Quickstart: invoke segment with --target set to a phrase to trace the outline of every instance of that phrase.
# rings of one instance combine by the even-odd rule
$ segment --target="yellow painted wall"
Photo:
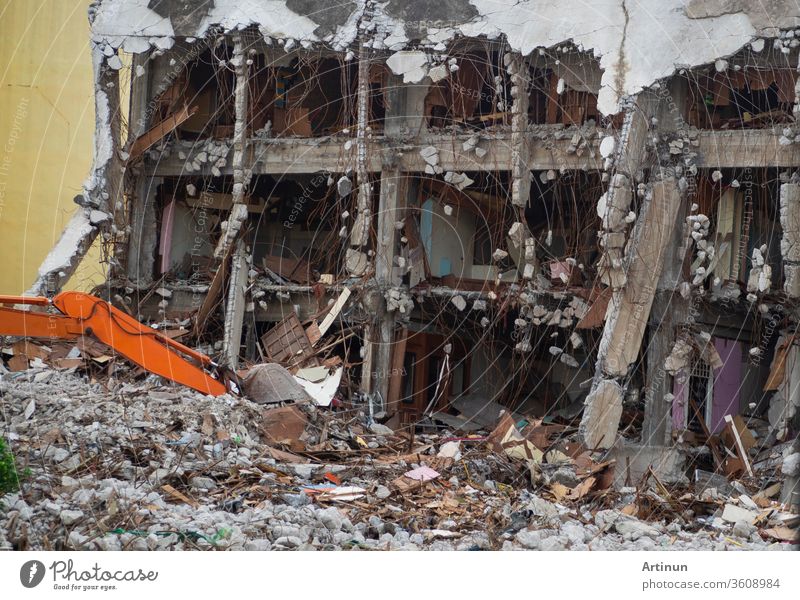
[[[88,0],[0,0],[0,293],[17,294],[27,289],[35,279],[39,264],[58,239],[63,228],[76,206],[73,201],[91,170],[94,127],[93,80],[87,14]],[[87,289],[104,279],[99,250],[93,247],[68,285],[71,289]]]

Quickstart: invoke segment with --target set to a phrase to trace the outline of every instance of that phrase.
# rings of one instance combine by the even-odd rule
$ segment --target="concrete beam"
[[[739,130],[737,131],[701,131],[698,137],[699,145],[696,149],[698,154],[695,164],[700,168],[727,168],[750,167],[756,168],[767,167],[794,168],[800,163],[800,144],[780,145],[779,140],[782,134],[777,130]]]
[[[425,163],[418,151],[432,145],[438,149],[439,163],[443,170],[457,172],[487,170],[512,170],[511,135],[507,131],[483,133],[478,147],[487,151],[483,157],[479,157],[473,152],[463,152],[462,145],[470,136],[429,134],[419,136],[415,140],[375,136],[370,141],[370,150],[366,158],[365,169],[371,173],[380,173],[388,154],[397,154],[401,171],[410,172],[425,172]],[[324,171],[343,172],[356,161],[355,146],[349,151],[344,150],[345,138],[326,138],[290,138],[263,140],[253,138],[249,139],[253,158],[252,173],[276,175],[305,174]],[[603,166],[597,150],[596,136],[588,142],[588,149],[581,154],[569,151],[572,138],[562,126],[539,126],[536,134],[528,133],[525,138],[528,165],[531,170],[599,170]],[[191,146],[178,145],[170,154],[155,161],[145,157],[146,172],[151,176],[173,177],[184,175],[195,177],[211,176],[210,165],[204,164],[200,171],[186,172],[184,166],[187,161],[179,158],[177,150],[185,151],[191,159]],[[233,175],[233,166],[220,169],[223,175]]]
[[[674,178],[653,183],[652,198],[640,215],[640,222],[633,235],[626,258],[627,265],[627,281],[624,287],[616,294],[609,305],[616,314],[607,323],[603,338],[609,342],[607,354],[602,368],[605,374],[612,377],[626,377],[630,366],[636,362],[668,246],[672,239],[672,235],[681,201],[681,196]]]
[[[586,445],[593,448],[608,448],[614,442],[622,409],[623,388],[618,382],[628,376],[630,368],[637,360],[660,275],[667,247],[672,239],[672,235],[681,201],[681,196],[674,178],[653,183],[652,195],[642,208],[630,241],[625,259],[626,267],[626,281],[623,287],[614,291],[608,309],[605,326],[599,347],[596,372],[591,391],[586,400],[584,412],[579,431]]]
[[[682,268],[686,252],[689,247],[688,230],[677,222],[666,252],[661,276],[659,280],[650,316],[649,324],[651,335],[646,351],[647,362],[644,419],[641,438],[643,444],[656,447],[670,442],[671,428],[671,403],[665,400],[665,395],[672,390],[672,378],[666,370],[664,364],[674,345],[676,337],[676,329],[688,317],[689,301],[675,292],[680,282]],[[687,198],[682,198],[681,205],[678,211],[678,216],[686,214]]]
[[[454,135],[422,134],[414,140],[400,141],[377,136],[371,140],[371,150],[366,167],[369,172],[381,172],[384,152],[401,152],[401,170],[412,172],[424,172],[425,162],[417,153],[422,148],[431,144],[438,149],[442,169],[455,171],[494,170],[512,170],[511,134],[507,131],[485,133],[479,146],[488,152],[483,158],[461,151],[461,145],[469,135]],[[733,131],[701,131],[698,135],[697,157],[695,163],[698,168],[714,168],[769,167],[794,168],[800,161],[800,144],[779,145],[780,132],[769,130],[737,130]],[[346,140],[329,137],[319,138],[280,138],[265,140],[250,138],[254,159],[253,174],[278,174],[311,173],[325,170],[342,172],[354,160],[342,149]],[[538,126],[536,133],[528,133],[525,137],[529,152],[528,163],[531,170],[565,169],[570,170],[600,170],[603,166],[597,150],[596,137],[588,142],[589,150],[581,154],[567,151],[571,142],[567,130],[559,126]],[[145,158],[146,173],[167,177],[186,175],[183,161],[174,150],[168,157],[161,157],[156,161]],[[206,165],[192,175],[211,176],[210,165]],[[221,169],[223,174],[232,175],[231,166]]]

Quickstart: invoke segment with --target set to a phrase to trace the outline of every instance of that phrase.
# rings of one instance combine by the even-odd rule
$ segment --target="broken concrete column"
[[[397,251],[397,230],[394,224],[400,220],[399,209],[402,186],[401,173],[395,160],[389,164],[385,164],[381,176],[378,219],[378,230],[375,263],[375,279],[379,290],[385,290],[392,286],[392,278],[394,266],[394,258]],[[373,336],[375,375],[372,382],[373,388],[385,401],[388,395],[392,356],[396,312],[387,309],[386,298],[381,298],[376,316],[379,324],[373,329]]]
[[[775,393],[771,398],[768,413],[771,433],[778,441],[786,441],[791,431],[796,432],[800,424],[800,347],[791,343],[786,352],[784,377]],[[781,500],[793,507],[794,512],[800,512],[800,436],[796,436],[792,445],[784,451],[782,471],[785,476],[784,484],[782,489]],[[784,340],[783,338],[778,340],[779,346]]]
[[[384,92],[387,113],[385,118],[384,133],[385,138],[396,138],[413,137],[425,130],[425,100],[428,89],[426,85],[402,84],[402,77],[392,74],[388,74],[386,82],[386,88]]]
[[[232,258],[230,279],[225,309],[223,347],[223,363],[231,369],[238,369],[238,364],[246,303],[245,294],[248,278],[248,269],[246,249],[244,242],[240,238],[237,242]]]
[[[130,281],[142,287],[150,285],[153,279],[153,267],[155,260],[155,254],[158,248],[158,231],[156,209],[156,193],[164,178],[142,178],[136,184],[136,197],[140,200],[132,204],[130,223],[131,232],[128,244],[127,259],[127,276]]]
[[[682,268],[686,251],[690,247],[686,230],[677,221],[672,238],[667,249],[650,316],[650,327],[651,335],[646,352],[647,362],[644,419],[641,437],[643,444],[657,446],[669,443],[671,434],[671,412],[672,406],[667,397],[672,389],[672,376],[667,370],[665,364],[672,350],[676,340],[676,330],[679,324],[684,322],[689,308],[689,301],[678,293],[674,293],[680,283]],[[678,214],[685,214],[686,200],[682,199]]]
[[[508,253],[501,249],[497,249],[494,254],[495,260],[502,260],[505,254],[509,254],[519,270],[526,279],[531,279],[538,270],[538,262],[536,254],[536,242],[527,224],[524,220],[524,208],[517,208],[521,220],[513,223],[510,228],[507,235],[507,241]]]
[[[510,94],[512,98],[511,115],[511,200],[519,214],[519,220],[512,225],[508,233],[510,252],[515,263],[525,279],[532,279],[538,270],[538,266],[535,251],[535,242],[524,218],[524,210],[530,201],[531,179],[532,175],[529,163],[530,153],[527,136],[529,97],[528,89],[529,81],[529,63],[523,56],[515,52],[505,53],[504,59],[511,82]]]
[[[506,67],[511,79],[511,89],[510,93],[512,98],[511,115],[511,168],[512,186],[511,191],[512,205],[523,208],[529,203],[531,184],[531,172],[529,164],[529,150],[527,138],[529,96],[528,95],[528,63],[519,53],[507,53],[505,57]]]
[[[785,183],[780,186],[780,220],[782,229],[781,250],[785,277],[784,290],[787,295],[793,298],[800,298],[800,186],[796,183]]]
[[[137,138],[145,132],[150,112],[153,108],[148,97],[149,87],[149,78],[144,76],[136,76],[137,71],[143,73],[151,58],[144,54],[134,54],[132,58],[131,71],[134,75],[130,85],[130,95],[127,138],[119,141],[122,149],[120,158],[126,169],[129,180],[124,179],[125,191],[132,199],[128,204],[129,212],[123,216],[124,223],[118,235],[114,256],[121,272],[114,273],[112,277],[123,276],[137,283],[145,273],[140,269],[139,260],[141,254],[147,254],[149,245],[151,255],[157,250],[157,243],[148,241],[146,247],[141,243],[144,236],[140,235],[135,245],[133,238],[137,234],[136,225],[141,225],[143,221],[138,199],[147,199],[146,206],[151,204],[148,194],[152,188],[147,182],[150,178],[144,176],[139,172],[127,171],[127,164],[131,149]],[[149,210],[154,212],[154,206],[149,206]],[[150,270],[146,275],[152,279]],[[154,223],[151,228],[158,230]],[[136,256],[132,258],[132,252],[136,252]],[[152,178],[161,182],[160,178]]]
[[[785,442],[793,429],[793,424],[800,413],[800,348],[792,342],[786,349],[784,358],[785,362],[783,382],[781,381],[771,399],[767,415],[770,427],[771,434],[779,441]],[[787,343],[786,333],[778,339],[776,347]],[[777,359],[773,359],[773,368],[775,368],[775,363]]]
[[[37,279],[25,294],[30,296],[53,295],[59,291],[75,270],[83,257],[94,241],[99,231],[90,221],[91,208],[79,207],[73,215],[55,246],[50,251],[39,267]]]
[[[369,53],[366,45],[361,43],[359,53],[358,82],[358,115],[356,144],[357,154],[357,172],[358,184],[357,211],[351,231],[350,238],[350,245],[355,248],[359,248],[368,244],[371,217],[370,210],[372,188],[367,167],[367,129],[369,117]]]
[[[657,114],[663,105],[658,95],[650,91],[643,91],[636,96],[635,105],[629,104],[635,100],[623,101],[623,104],[628,104],[625,111],[622,125],[614,147],[614,153],[612,160],[616,172],[624,174],[632,181],[642,181],[642,169],[647,156],[646,146],[650,125],[651,116]]]
[[[599,234],[602,253],[598,263],[598,272],[601,282],[615,289],[619,289],[625,284],[626,276],[623,266],[626,238],[626,230],[629,224],[626,219],[630,211],[632,189],[629,178],[622,174],[618,173],[611,178],[608,189],[598,201],[597,212],[602,221],[603,230]]]
[[[232,163],[233,175],[232,208],[222,235],[215,250],[214,258],[221,259],[226,255],[230,246],[238,236],[242,226],[249,216],[246,201],[246,189],[249,184],[249,170],[245,164],[248,137],[247,130],[249,82],[249,71],[242,36],[237,33],[234,37],[234,46],[233,57],[230,62],[234,68],[236,76],[234,95],[234,103],[235,115],[233,139],[233,156]]]
[[[624,390],[620,384],[615,381],[603,378],[591,391],[586,399],[583,417],[581,422],[580,431],[584,445],[591,449],[601,448],[606,449],[613,446],[622,413],[623,397]]]
[[[366,253],[360,251],[353,248],[349,248],[346,250],[345,261],[345,266],[348,274],[354,277],[361,277],[366,273],[369,267],[369,259]]]
[[[579,432],[591,447],[608,448],[616,435],[622,403],[622,388],[608,385],[610,379],[623,380],[628,376],[630,367],[636,362],[660,276],[666,250],[671,241],[681,201],[681,197],[676,181],[672,178],[654,183],[650,199],[645,202],[630,241],[625,259],[627,269],[625,286],[613,292],[606,318],[606,323],[598,350],[597,368],[591,392],[586,400],[584,413]]]
[[[380,287],[391,285],[394,260],[397,250],[397,230],[395,223],[402,220],[398,210],[400,191],[402,184],[402,174],[394,161],[391,165],[385,165],[381,175],[378,216],[378,222],[377,241],[375,259],[375,275]]]
[[[613,487],[617,489],[638,484],[651,468],[661,482],[667,485],[687,485],[689,481],[686,475],[687,467],[687,454],[683,449],[672,445],[642,445],[619,439],[612,449],[609,458],[615,460],[617,467],[614,471]]]

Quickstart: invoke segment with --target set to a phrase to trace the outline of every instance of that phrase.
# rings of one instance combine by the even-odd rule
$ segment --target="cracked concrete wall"
[[[176,36],[204,37],[214,26],[228,32],[255,25],[263,36],[287,40],[285,46],[324,44],[341,51],[351,45],[358,35],[357,24],[368,10],[372,48],[395,51],[410,48],[436,49],[459,36],[494,39],[505,37],[512,49],[528,56],[536,48],[550,48],[569,41],[597,56],[603,71],[598,108],[605,114],[617,113],[621,97],[633,95],[682,68],[696,67],[733,54],[758,37],[775,34],[775,30],[800,26],[800,6],[787,0],[764,3],[741,0],[706,2],[678,0],[600,0],[589,5],[579,1],[521,0],[510,4],[507,0],[449,0],[433,3],[392,0],[381,4],[367,0],[333,3],[320,8],[306,0],[274,0],[257,4],[231,0],[204,0],[189,10],[182,7],[184,3],[166,0],[99,0],[94,8],[93,39],[139,54],[152,46],[168,50]]]

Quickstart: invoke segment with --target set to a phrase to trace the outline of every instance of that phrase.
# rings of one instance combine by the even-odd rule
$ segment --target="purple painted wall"
[[[722,367],[714,371],[714,378],[711,422],[707,424],[712,433],[717,433],[724,428],[724,416],[728,414],[735,415],[739,413],[739,401],[742,378],[742,344],[736,341],[719,338],[713,338],[713,343],[723,363]],[[688,409],[688,377],[683,382],[679,382],[681,375],[677,375],[673,380],[673,394],[675,398],[672,407],[672,424],[673,430],[680,430],[684,429],[685,413]]]
[[[723,363],[722,368],[714,371],[714,383],[711,421],[708,425],[712,433],[719,433],[725,426],[724,415],[737,415],[739,411],[739,400],[742,381],[742,344],[736,341],[718,338],[713,338],[714,345]]]

